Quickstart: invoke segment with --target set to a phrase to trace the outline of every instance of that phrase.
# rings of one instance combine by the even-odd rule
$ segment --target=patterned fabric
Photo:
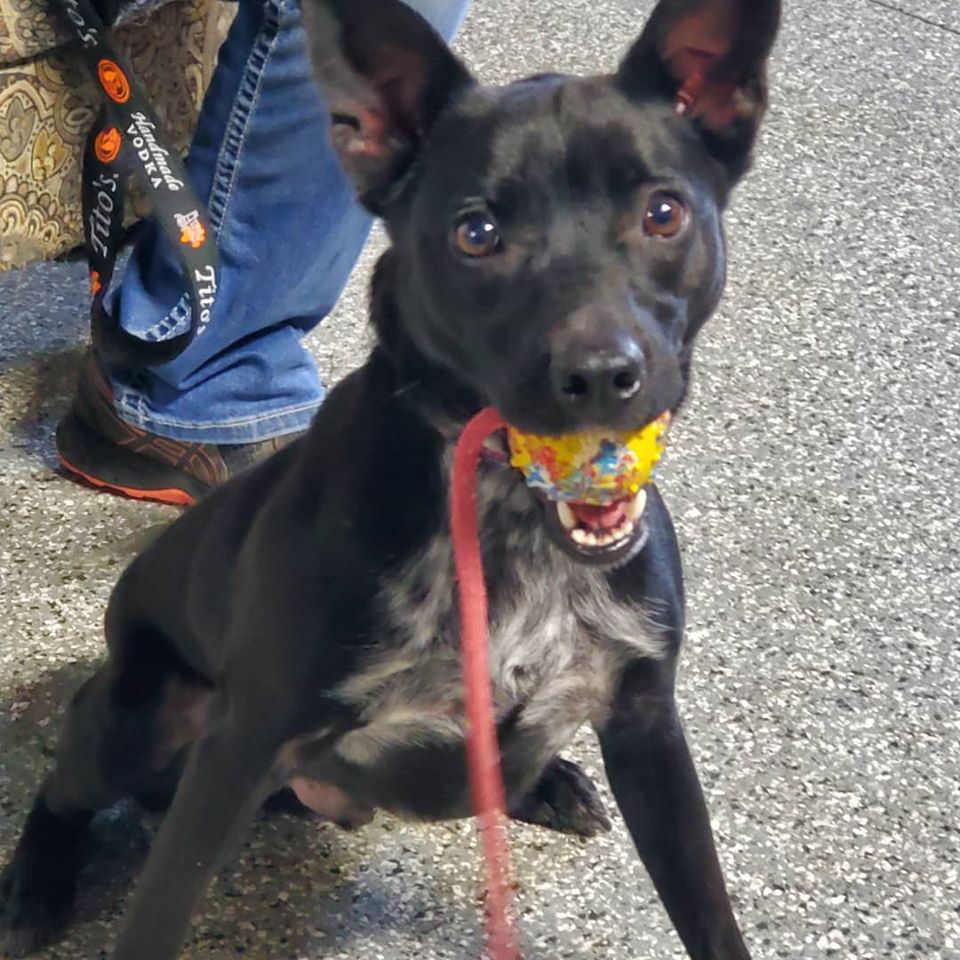
[[[46,9],[44,0],[0,0],[0,64],[25,59],[42,53],[67,40],[67,32],[53,21]]]
[[[98,107],[96,94],[76,54],[68,46],[49,49],[58,40],[48,18],[46,0],[0,0],[0,270],[54,256],[83,243],[80,207],[80,165],[85,137]],[[129,58],[152,103],[177,149],[184,152],[189,143],[201,102],[216,62],[217,52],[235,12],[235,5],[219,0],[188,0],[167,4],[140,19],[125,15],[113,38],[118,49]],[[144,206],[134,192],[132,208],[142,215]]]
[[[0,64],[31,58],[49,51],[55,47],[72,41],[73,37],[56,18],[51,17],[47,8],[47,0],[0,0]],[[95,5],[106,22],[118,25],[141,24],[157,9],[171,0],[95,0]]]

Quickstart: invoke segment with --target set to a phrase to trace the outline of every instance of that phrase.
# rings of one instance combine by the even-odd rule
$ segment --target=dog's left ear
[[[441,111],[474,80],[428,23],[400,0],[303,0],[303,13],[317,80],[327,100],[332,122],[331,138],[342,164],[365,205],[378,214],[406,172],[426,134]]]
[[[726,167],[732,180],[738,179],[749,166],[751,148],[767,103],[766,64],[778,30],[781,0],[660,0],[642,35],[623,60],[616,77],[617,84],[629,97],[640,100],[668,99],[677,111],[695,123],[711,153]]]

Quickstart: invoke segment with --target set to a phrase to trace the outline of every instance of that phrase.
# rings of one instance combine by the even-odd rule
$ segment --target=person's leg
[[[148,445],[153,436],[210,447],[246,445],[303,431],[323,397],[315,365],[301,344],[301,336],[318,324],[335,304],[368,235],[371,219],[358,205],[328,142],[328,114],[314,82],[297,0],[242,0],[205,100],[187,165],[199,196],[206,201],[217,236],[221,262],[219,290],[210,325],[174,362],[153,370],[109,370],[114,409],[129,428],[132,445]],[[124,329],[143,337],[167,336],[183,328],[188,309],[177,263],[160,231],[148,224],[109,307],[118,312]],[[469,0],[407,0],[447,37],[453,36]],[[81,445],[63,429],[57,443],[68,472]],[[88,383],[88,404],[100,402]]]

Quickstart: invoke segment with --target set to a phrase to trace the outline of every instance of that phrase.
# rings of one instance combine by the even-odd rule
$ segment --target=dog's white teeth
[[[636,495],[625,507],[625,514],[629,521],[634,522],[640,519],[645,509],[647,498],[646,488],[641,488]]]
[[[589,529],[579,524],[571,507],[567,503],[557,502],[558,515],[571,540],[579,546],[589,548],[603,548],[618,544],[632,535],[635,529],[635,520],[626,515],[616,527],[607,529]],[[636,507],[637,517],[643,512],[645,501],[645,493],[641,492],[624,510],[629,513],[629,508]]]
[[[629,519],[625,519],[619,526],[612,531],[611,536],[614,541],[624,539],[632,532],[634,525],[633,521]]]
[[[577,527],[577,519],[572,509],[566,501],[558,501],[556,505],[559,518],[561,523],[566,530],[571,531]]]

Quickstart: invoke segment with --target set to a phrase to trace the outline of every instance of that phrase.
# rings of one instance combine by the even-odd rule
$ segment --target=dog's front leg
[[[205,888],[229,839],[252,815],[262,797],[262,787],[274,761],[278,744],[262,729],[226,722],[195,746],[172,804],[161,826],[121,929],[114,953],[115,960],[172,960],[177,956],[194,909]]]
[[[639,853],[690,956],[696,960],[748,960],[750,956],[737,925],[722,876],[703,795],[675,707],[671,685],[661,680],[662,688],[651,691],[627,680],[609,721],[598,731],[609,781]]]

